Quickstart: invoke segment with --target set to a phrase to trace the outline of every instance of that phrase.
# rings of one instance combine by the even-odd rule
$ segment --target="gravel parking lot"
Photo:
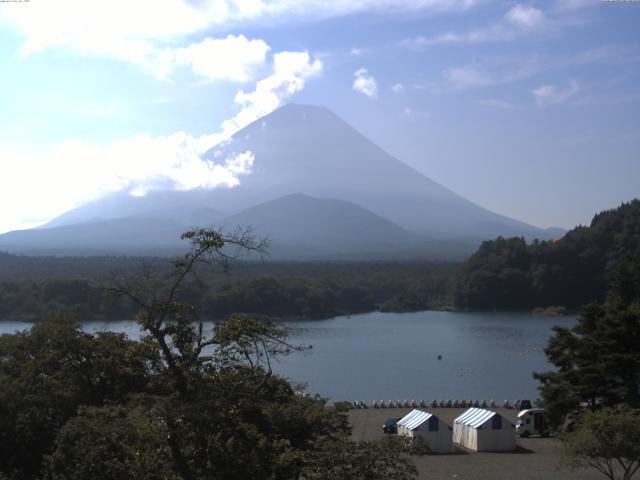
[[[421,479],[492,480],[512,479],[533,480],[587,480],[604,478],[596,470],[586,469],[572,472],[561,467],[560,462],[561,447],[559,442],[552,438],[533,438],[517,439],[517,448],[514,452],[496,453],[483,452],[474,453],[458,450],[454,454],[442,455],[430,455],[414,458]],[[411,408],[394,408],[376,409],[371,408],[351,411],[349,415],[352,431],[352,436],[356,441],[383,438],[382,423],[389,417],[402,417],[412,410]],[[453,419],[465,410],[460,408],[423,408],[422,410],[430,411],[447,423],[452,424]],[[517,415],[517,410],[497,408],[495,410],[514,423]]]

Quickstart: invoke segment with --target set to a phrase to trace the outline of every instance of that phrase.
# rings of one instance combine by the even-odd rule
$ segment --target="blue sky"
[[[32,0],[0,3],[0,200],[3,204],[0,231],[34,226],[100,195],[124,188],[136,196],[157,188],[207,188],[238,184],[260,158],[227,159],[216,166],[204,164],[199,154],[253,120],[288,102],[325,105],[382,147],[435,180],[484,207],[542,227],[586,224],[595,212],[640,196],[640,2],[609,2],[577,0],[534,2],[507,2],[468,0],[149,0],[127,1]]]

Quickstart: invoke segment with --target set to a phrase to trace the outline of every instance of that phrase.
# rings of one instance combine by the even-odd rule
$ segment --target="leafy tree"
[[[453,291],[454,303],[458,308],[471,309],[518,309],[561,305],[571,308],[576,308],[587,303],[603,301],[611,275],[626,257],[640,247],[640,200],[636,199],[615,209],[595,215],[590,225],[576,227],[561,238],[553,241],[534,241],[528,245],[523,238],[499,239],[486,242],[458,269],[453,280]]]
[[[205,332],[197,308],[184,301],[185,290],[190,298],[202,282],[198,269],[206,263],[226,267],[239,251],[264,247],[245,231],[228,236],[205,229],[187,232],[182,237],[191,241],[192,249],[182,258],[174,260],[172,271],[154,272],[149,268],[136,278],[114,278],[110,290],[129,299],[139,307],[137,319],[145,335],[136,343],[114,334],[86,335],[68,321],[46,322],[25,333],[0,337],[0,437],[2,448],[0,472],[10,478],[63,480],[132,478],[137,479],[310,479],[329,471],[337,475],[329,478],[415,478],[415,469],[408,460],[412,451],[397,443],[353,443],[346,438],[349,432],[344,405],[326,406],[324,398],[298,395],[287,381],[272,373],[271,358],[304,348],[289,343],[289,330],[262,317],[236,313],[217,323],[211,332]]]
[[[58,430],[73,416],[80,405],[100,405],[108,401],[121,402],[130,394],[145,390],[148,379],[148,370],[156,355],[142,344],[125,339],[123,335],[105,332],[94,336],[79,331],[73,321],[65,318],[56,318],[34,326],[27,332],[0,336],[0,471],[26,479],[38,477],[43,457],[47,454]]]
[[[640,352],[637,347],[640,343],[640,251],[620,264],[612,280],[611,288],[604,303],[600,305],[589,305],[584,307],[578,324],[572,328],[555,327],[545,352],[550,362],[557,367],[556,371],[533,374],[542,383],[540,388],[544,405],[553,424],[560,426],[570,416],[577,417],[580,412],[580,405],[584,404],[593,410],[603,406],[627,405],[640,408]]]
[[[377,441],[370,441],[358,443],[353,442],[346,438],[341,438],[323,441],[320,446],[307,457],[302,477],[306,480],[385,480],[391,478],[398,480],[409,480],[417,478],[417,469],[411,461],[410,456],[413,446],[409,440],[401,437],[387,438]]]
[[[107,480],[121,478],[136,480],[177,480],[181,478],[174,473],[170,462],[171,456],[166,439],[169,433],[162,416],[157,410],[157,405],[109,405],[101,407],[80,407],[78,414],[67,422],[59,432],[56,438],[53,454],[48,458],[47,478],[54,480],[60,479],[69,480]]]
[[[170,401],[161,418],[168,431],[168,446],[175,469],[182,478],[240,478],[244,477],[269,478],[274,474],[274,464],[282,468],[281,456],[291,449],[292,441],[286,438],[287,431],[267,416],[273,412],[273,403],[294,403],[298,400],[288,385],[272,375],[270,358],[299,348],[287,343],[288,330],[267,321],[242,315],[231,316],[227,321],[217,324],[211,335],[204,332],[195,307],[177,300],[180,290],[189,277],[196,277],[196,267],[202,263],[215,263],[226,268],[233,256],[228,253],[229,247],[244,250],[260,250],[263,246],[244,231],[226,238],[214,231],[201,229],[183,234],[183,238],[191,241],[192,249],[184,258],[173,261],[174,270],[167,281],[157,284],[150,275],[135,283],[114,284],[111,291],[129,298],[141,308],[137,318],[150,343],[156,346],[163,360],[163,384]],[[322,432],[306,425],[307,434],[313,436]],[[294,440],[304,444],[305,437]]]
[[[567,464],[573,468],[583,467],[585,464],[594,468],[611,480],[630,480],[640,468],[640,413],[636,410],[624,406],[615,408],[606,408],[593,412],[588,412],[580,419],[575,430],[563,436],[564,457]]]

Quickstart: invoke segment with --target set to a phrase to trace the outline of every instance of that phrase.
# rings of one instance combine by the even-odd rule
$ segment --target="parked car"
[[[397,423],[400,419],[400,417],[391,417],[386,420],[385,421],[382,426],[383,432],[383,433],[388,434],[396,434],[397,432]]]
[[[538,435],[545,437],[550,435],[550,431],[547,425],[544,413],[544,409],[540,408],[536,408],[534,409],[529,409],[523,410],[518,413],[518,417],[516,421],[516,433],[525,438],[531,435]]]

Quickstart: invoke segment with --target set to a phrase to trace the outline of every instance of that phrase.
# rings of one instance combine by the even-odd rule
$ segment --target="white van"
[[[518,417],[516,421],[516,433],[525,438],[536,434],[544,437],[549,436],[550,432],[549,428],[548,428],[544,413],[544,409],[540,408],[535,408],[531,409],[523,410],[518,413]]]

